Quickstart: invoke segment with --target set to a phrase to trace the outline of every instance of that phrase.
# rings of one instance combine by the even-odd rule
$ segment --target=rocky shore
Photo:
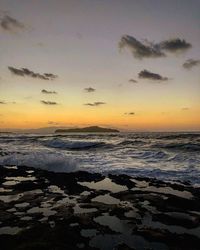
[[[49,172],[24,166],[0,166],[0,250],[45,249],[67,250],[74,249],[126,249],[157,249],[161,250],[170,249],[176,250],[181,249],[199,249],[200,243],[200,188],[193,187],[188,183],[167,182],[146,178],[135,178],[125,175],[110,175],[106,177],[99,174],[94,174],[86,172],[62,173]]]

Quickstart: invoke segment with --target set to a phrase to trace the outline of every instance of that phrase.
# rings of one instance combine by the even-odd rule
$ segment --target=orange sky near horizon
[[[33,104],[33,108],[28,108],[23,111],[19,112],[17,107],[16,111],[12,106],[8,111],[5,109],[1,116],[1,128],[10,128],[17,129],[36,128],[52,126],[57,126],[70,127],[77,126],[81,127],[86,126],[95,125],[118,128],[123,130],[134,131],[176,131],[199,130],[200,118],[197,114],[200,114],[200,109],[195,108],[185,109],[169,110],[169,112],[163,112],[158,110],[149,112],[140,110],[133,115],[128,115],[123,112],[123,106],[120,111],[114,107],[110,111],[108,108],[98,107],[93,109],[86,107],[82,107],[72,110],[71,111],[64,107],[44,107],[35,109]]]

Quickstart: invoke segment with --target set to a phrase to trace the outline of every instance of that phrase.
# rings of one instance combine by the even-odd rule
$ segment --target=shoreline
[[[197,249],[200,244],[200,188],[189,185],[189,183],[167,182],[151,178],[139,177],[133,177],[126,175],[114,175],[110,174],[106,177],[98,173],[90,173],[82,171],[69,173],[57,173],[29,167],[0,166],[0,241],[1,249],[101,249],[181,249]]]

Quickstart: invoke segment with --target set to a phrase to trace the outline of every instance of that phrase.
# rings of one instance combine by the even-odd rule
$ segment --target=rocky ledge
[[[85,172],[65,173],[55,173],[27,167],[7,166],[0,166],[0,242],[1,250],[44,249],[68,250],[73,249],[119,249],[157,249],[161,250],[170,249],[177,250],[199,249],[200,243],[200,189],[193,187],[188,183],[164,182],[155,179],[141,178],[135,178],[124,175],[110,175],[106,177],[99,174],[93,174]]]

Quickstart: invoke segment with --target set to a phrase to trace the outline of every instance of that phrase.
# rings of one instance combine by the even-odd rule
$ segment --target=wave
[[[112,170],[112,174],[124,174],[135,177],[139,177],[150,178],[167,181],[175,181],[188,182],[192,184],[193,185],[200,187],[200,171],[197,169],[193,167],[187,167],[189,168],[174,170],[164,170],[157,168],[154,169],[150,168],[149,169],[145,168],[130,168],[118,169]],[[105,174],[109,174],[110,172],[109,170],[102,172]]]
[[[190,179],[194,183],[200,183],[200,147],[200,134],[160,133],[120,133],[117,135],[96,135],[78,134],[57,135],[53,134],[45,135],[36,135],[32,134],[28,135],[21,134],[15,135],[0,135],[0,165],[21,165],[34,167],[57,172],[69,172],[78,170],[97,171],[114,173],[118,171],[121,173],[144,175],[148,176],[173,179],[173,177],[179,179]]]
[[[142,140],[125,140],[121,142],[116,145],[123,146],[128,146],[129,145],[134,146],[136,143],[137,145],[140,144],[138,145],[144,144],[146,143]]]
[[[179,133],[181,134],[174,133],[176,134],[163,135],[165,136],[161,135],[158,137],[156,138],[161,139],[167,139],[171,140],[176,139],[195,139],[200,137],[200,133]]]
[[[168,154],[164,153],[166,152],[158,151],[148,151],[144,152],[141,156],[142,159],[150,159],[154,160],[166,158],[168,157]]]
[[[103,142],[81,141],[69,141],[62,140],[58,138],[55,138],[49,141],[44,142],[44,145],[48,147],[56,148],[67,149],[83,149],[94,148],[98,147],[105,146],[105,143]]]
[[[76,159],[76,161],[71,157],[66,156],[60,153],[55,152],[41,151],[35,151],[31,153],[29,152],[25,154],[19,154],[15,153],[11,155],[4,156],[0,158],[0,165],[6,165],[11,166],[9,165],[26,166],[33,167],[55,172],[73,172],[78,170],[79,168],[79,163]]]
[[[175,142],[177,143],[162,144],[162,143],[160,144],[156,144],[152,145],[153,147],[160,148],[171,149],[176,150],[191,151],[189,152],[195,151],[193,152],[200,151],[200,144],[198,143],[179,143]]]

